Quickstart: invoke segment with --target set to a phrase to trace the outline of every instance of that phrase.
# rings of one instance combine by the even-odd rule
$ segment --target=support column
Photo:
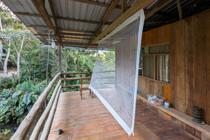
[[[61,65],[62,67],[61,58],[61,54],[62,56],[61,51],[62,47],[60,43],[58,45],[58,60],[59,68],[59,72],[62,72],[62,68]]]

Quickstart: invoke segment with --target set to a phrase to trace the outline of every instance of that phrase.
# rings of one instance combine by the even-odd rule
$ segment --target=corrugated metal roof
[[[79,20],[84,20],[83,22],[64,19],[57,19],[58,26],[62,29],[85,32],[95,32],[99,25],[101,19],[107,7],[94,4],[90,4],[88,3],[75,0],[52,0],[53,6],[57,17],[69,18]],[[2,0],[6,6],[7,5],[14,13],[18,13],[17,16],[25,25],[31,27],[29,28],[34,28],[37,34],[45,34],[48,29],[48,28],[42,17],[40,17],[38,12],[32,1],[33,0]],[[47,0],[45,2],[45,7],[49,15],[52,16],[51,7],[50,9],[49,1]],[[112,1],[110,0],[98,0],[98,1],[107,5]],[[86,39],[87,40],[76,40],[76,43],[86,43],[90,42]],[[28,13],[24,15],[22,15],[19,13]],[[85,20],[90,22],[85,23]],[[53,18],[51,18],[51,19],[53,23]],[[72,40],[68,40],[71,41],[72,43]],[[27,15],[30,14],[32,15]],[[35,15],[37,16],[32,16]]]
[[[85,32],[90,32],[92,33],[96,31],[100,25],[101,20],[106,10],[108,5],[110,4],[111,0],[86,0],[88,1],[82,0],[52,0],[54,10],[59,29],[62,29],[61,36],[63,39],[64,34],[63,30],[67,30],[73,34],[79,36],[88,36],[82,34]],[[40,34],[40,36],[43,34],[42,38],[47,38],[46,36],[48,33],[49,29],[31,0],[2,0],[17,16],[25,25],[31,28],[36,31],[36,34]],[[178,20],[178,13],[176,1],[172,0],[172,2],[168,4],[147,19],[146,20],[144,28],[146,30],[174,21]],[[209,0],[182,0],[181,3],[182,8],[184,17],[190,16],[195,13],[206,9],[210,7]],[[112,13],[108,20],[109,22],[113,22],[121,13],[120,7],[118,2],[118,8],[115,8]],[[51,17],[51,20],[54,24],[54,20],[52,16],[52,12],[50,7],[49,0],[45,0],[45,7],[48,13]],[[72,43],[89,43],[86,37],[84,40],[80,39],[74,38],[74,41],[70,40]],[[127,0],[128,7],[130,6],[137,0]],[[161,0],[157,0],[157,5],[160,1]],[[156,8],[154,3],[153,9]],[[152,10],[148,8],[144,10]],[[106,23],[103,27],[107,27]],[[75,31],[80,32],[75,34]]]

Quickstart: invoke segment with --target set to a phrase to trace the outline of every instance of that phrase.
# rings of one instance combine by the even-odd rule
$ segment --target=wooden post
[[[62,69],[61,64],[62,66],[61,61],[61,51],[62,47],[61,44],[58,44],[58,60],[59,68],[59,72],[62,72]]]
[[[180,21],[183,17],[181,5],[180,0],[175,1],[177,2],[177,6],[179,15],[179,19]]]

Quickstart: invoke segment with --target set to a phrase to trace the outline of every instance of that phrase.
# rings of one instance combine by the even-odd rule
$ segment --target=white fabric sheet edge
[[[98,98],[104,105],[107,109],[110,113],[111,112],[112,115],[118,122],[122,127],[128,134],[129,135],[133,134],[132,133],[131,130],[128,126],[122,118],[121,120],[121,118],[107,101],[99,94],[97,90],[96,90],[91,86],[89,87]]]
[[[136,65],[136,69],[135,86],[134,101],[133,108],[134,106],[133,114],[132,127],[131,130],[122,118],[121,120],[121,118],[107,101],[91,86],[89,87],[93,92],[110,112],[111,112],[112,115],[118,122],[127,133],[130,137],[131,134],[134,134],[135,114],[136,110],[136,100],[137,96],[138,82],[138,71],[140,55],[141,43],[142,38],[142,34],[144,22],[145,17],[143,9],[141,9],[132,16],[130,17],[114,30],[104,38],[103,39],[99,41],[99,43],[105,40],[118,32],[126,26],[134,21],[140,17],[139,28],[138,36],[137,47],[137,52],[136,60],[137,58]]]

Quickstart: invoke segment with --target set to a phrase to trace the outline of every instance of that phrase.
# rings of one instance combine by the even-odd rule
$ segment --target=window
[[[141,75],[146,77],[153,78],[151,79],[162,81],[169,82],[169,46],[167,45],[162,45],[160,46],[148,46],[143,48],[142,51],[142,62],[141,66],[143,70]]]

